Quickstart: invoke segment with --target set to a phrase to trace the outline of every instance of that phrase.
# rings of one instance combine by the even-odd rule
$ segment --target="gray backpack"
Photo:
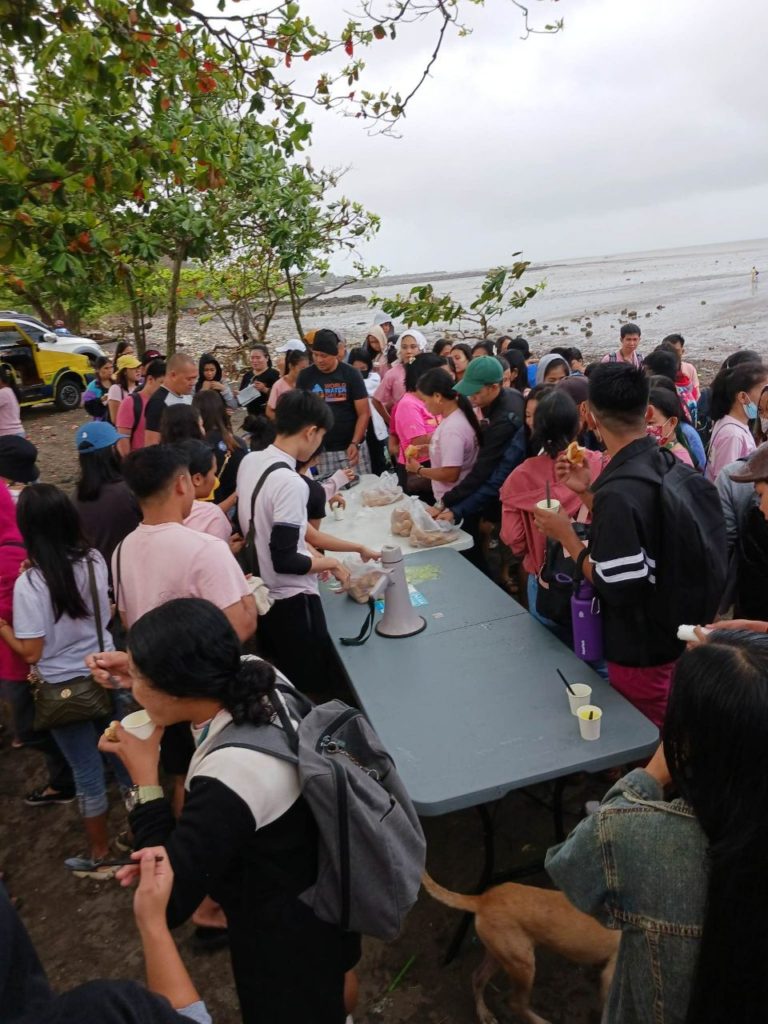
[[[297,765],[301,791],[317,824],[319,834],[318,873],[315,883],[300,896],[320,920],[339,925],[343,929],[390,941],[400,934],[406,915],[416,901],[425,864],[426,843],[418,817],[391,758],[361,711],[336,700],[315,706],[289,685],[277,682],[272,700],[283,727],[233,723],[223,728],[208,752],[225,747],[242,747],[269,754]],[[300,722],[297,729],[290,718]]]

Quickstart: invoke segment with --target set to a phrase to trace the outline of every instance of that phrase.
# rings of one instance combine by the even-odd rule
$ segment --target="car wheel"
[[[81,388],[78,382],[72,378],[67,378],[60,382],[57,387],[54,401],[57,408],[63,411],[70,411],[79,407],[81,398]]]

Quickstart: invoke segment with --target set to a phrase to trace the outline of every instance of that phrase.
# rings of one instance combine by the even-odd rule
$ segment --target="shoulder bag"
[[[79,722],[105,718],[113,713],[112,696],[89,675],[80,676],[59,684],[52,684],[44,680],[34,667],[30,674],[35,708],[33,729],[43,731]],[[100,605],[93,565],[90,558],[86,558],[90,592],[100,651],[104,649],[104,643]]]

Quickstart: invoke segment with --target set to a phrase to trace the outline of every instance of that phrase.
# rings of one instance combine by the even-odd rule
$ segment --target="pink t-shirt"
[[[220,507],[211,501],[195,500],[189,516],[183,521],[183,525],[194,530],[214,536],[219,538],[228,544],[233,531],[230,522],[226,515]]]
[[[413,438],[434,433],[437,426],[437,419],[430,414],[423,402],[412,392],[407,392],[392,410],[390,422],[390,433],[396,436],[399,442],[398,463],[405,464],[404,451],[411,442]],[[430,456],[424,454],[417,461],[426,462]]]
[[[720,472],[726,465],[750,454],[756,448],[756,442],[747,424],[728,414],[716,422],[712,433],[708,453],[708,461],[705,473],[707,479],[714,483]]]
[[[289,383],[286,377],[280,377],[271,388],[267,402],[267,407],[273,410],[275,409],[278,399],[287,392],[294,389],[294,386]]]
[[[148,399],[143,390],[139,394],[142,405],[138,424],[132,436],[135,418],[134,402],[132,394],[123,399],[117,411],[115,424],[117,431],[131,438],[130,445],[131,450],[143,448],[145,443],[145,412]]]
[[[127,397],[132,394],[136,386],[135,384],[128,388],[127,392],[119,383],[115,383],[110,386],[107,395],[108,401],[113,401],[122,402]]]
[[[24,435],[25,433],[21,423],[19,403],[11,387],[0,387],[0,436],[11,435]]]
[[[245,577],[228,546],[223,540],[176,523],[146,525],[142,523],[118,547],[112,557],[112,572],[118,605],[129,627],[146,612],[172,599],[187,597],[205,598],[224,611],[251,593]]]
[[[405,385],[405,366],[399,362],[395,362],[383,378],[373,397],[382,403],[387,411],[391,411],[394,405],[406,394]]]
[[[432,480],[433,494],[437,500],[463,480],[472,468],[476,460],[479,446],[476,434],[463,412],[459,409],[443,418],[431,437],[429,453],[431,466],[435,468],[452,467],[460,467],[459,478],[451,483]]]

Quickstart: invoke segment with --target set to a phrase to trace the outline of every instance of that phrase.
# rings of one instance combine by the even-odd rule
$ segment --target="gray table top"
[[[436,815],[497,799],[513,789],[584,770],[593,772],[645,757],[659,741],[656,727],[517,604],[455,551],[442,549],[408,557],[406,568],[430,565],[440,572],[436,579],[414,583],[429,603],[418,610],[428,622],[425,632],[407,639],[383,638],[374,633],[363,647],[340,646],[339,637],[357,635],[365,614],[364,606],[321,588],[328,627],[344,669],[362,708],[393,758],[420,815]],[[582,741],[576,717],[570,713],[566,690],[554,669],[559,668],[570,681],[592,685],[592,702],[603,709],[601,736],[597,741]]]

